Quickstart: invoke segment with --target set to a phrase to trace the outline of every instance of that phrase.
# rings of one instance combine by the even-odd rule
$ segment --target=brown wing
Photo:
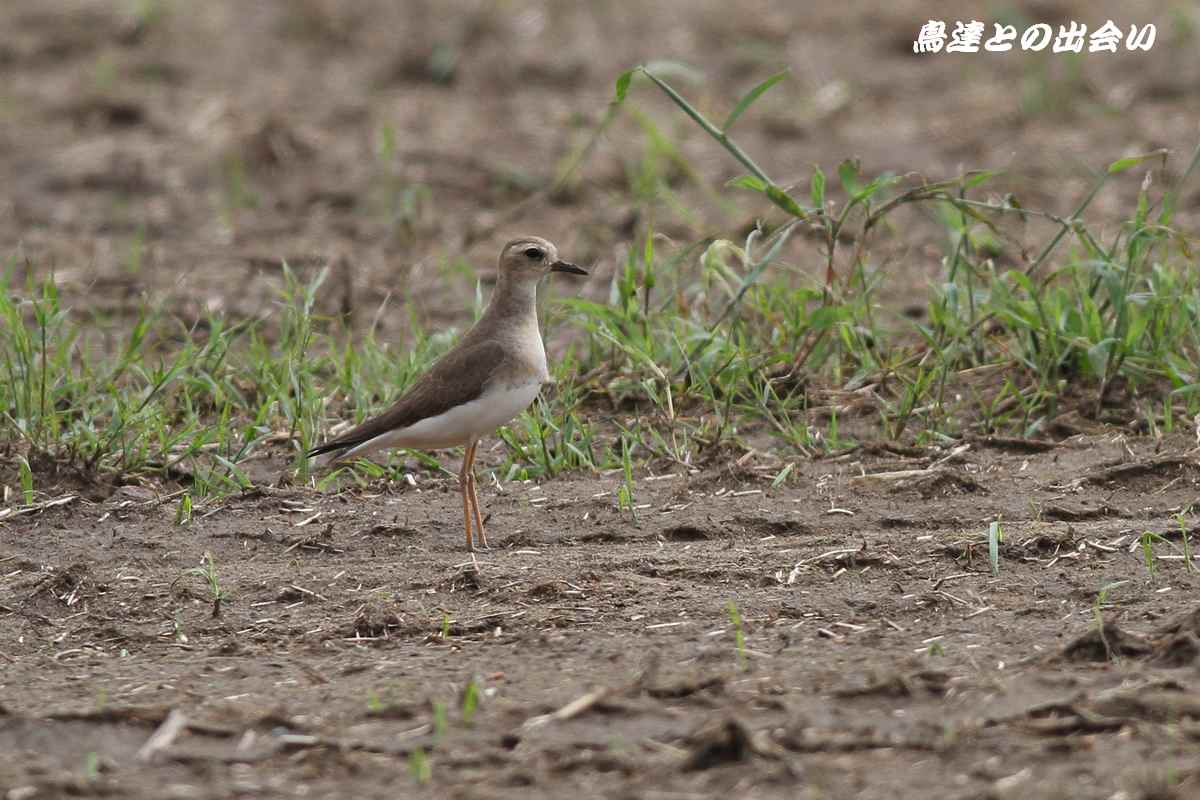
[[[348,450],[391,430],[405,428],[421,420],[444,413],[454,406],[478,398],[491,377],[506,357],[504,348],[494,340],[468,344],[464,342],[443,356],[399,399],[387,410],[341,435],[310,450],[308,457]]]

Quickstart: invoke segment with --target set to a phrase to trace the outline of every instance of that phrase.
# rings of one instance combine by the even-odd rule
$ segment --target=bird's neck
[[[484,315],[494,319],[501,318],[528,322],[536,331],[537,326],[536,307],[536,296],[537,282],[530,280],[516,280],[502,274],[498,281],[492,298]]]
[[[467,335],[467,339],[478,339],[504,342],[511,346],[513,356],[524,364],[531,374],[543,383],[550,379],[545,352],[537,317],[537,280],[510,280],[501,276],[497,284],[488,307],[483,316]]]

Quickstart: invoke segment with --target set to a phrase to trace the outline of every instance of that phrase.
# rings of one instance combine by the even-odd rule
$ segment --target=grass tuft
[[[750,228],[675,246],[654,231],[653,212],[622,254],[605,302],[574,297],[549,307],[547,328],[570,327],[580,333],[555,368],[556,386],[500,433],[505,455],[496,477],[509,480],[550,478],[574,470],[622,470],[621,507],[633,509],[633,468],[650,463],[691,468],[727,447],[749,449],[748,438],[769,436],[801,457],[838,454],[869,438],[943,444],[973,434],[1050,436],[1063,413],[1167,434],[1200,411],[1200,283],[1191,240],[1171,225],[1181,189],[1200,164],[1200,147],[1174,184],[1144,182],[1124,222],[1114,228],[1088,219],[1089,207],[1116,175],[1162,168],[1163,151],[1119,159],[1101,168],[1086,195],[1065,218],[1027,208],[1010,195],[997,197],[994,172],[976,169],[939,182],[867,172],[853,159],[812,172],[805,195],[774,180],[731,132],[783,75],[768,76],[736,101],[718,126],[670,83],[688,72],[651,65],[623,74],[601,126],[623,111],[636,118],[647,148],[629,157],[631,193],[650,209],[677,201],[671,181],[705,181],[635,98],[645,89],[661,92],[746,173],[719,197],[721,207],[758,218]],[[407,352],[397,356],[370,326],[352,337],[342,318],[320,316],[328,270],[302,275],[283,263],[278,301],[259,318],[235,321],[219,315],[187,323],[149,304],[129,328],[116,334],[110,320],[63,307],[54,277],[14,286],[15,264],[0,277],[0,442],[27,502],[49,474],[115,482],[154,476],[178,483],[192,503],[252,486],[246,462],[266,452],[286,453],[285,479],[308,482],[312,477],[305,453],[338,419],[361,419],[391,401],[452,344],[459,331],[427,335],[414,324]],[[904,230],[893,215],[914,208],[940,223],[945,233],[943,267],[918,315],[900,316],[880,302],[888,270],[871,256],[872,237]],[[437,460],[410,453],[376,465],[362,463],[320,477],[320,488],[402,478],[405,458],[437,470]],[[231,213],[254,202],[236,157],[225,165],[227,205]],[[420,217],[397,184],[382,187],[389,219]],[[1003,222],[1012,218],[1048,230],[1034,248],[1013,241]],[[397,157],[395,132],[382,128],[379,161],[390,166]]]

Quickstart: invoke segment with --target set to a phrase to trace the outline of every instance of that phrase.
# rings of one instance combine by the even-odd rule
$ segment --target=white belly
[[[532,403],[540,389],[540,381],[516,386],[494,384],[478,398],[462,405],[454,407],[439,415],[424,419],[408,427],[382,434],[342,454],[338,460],[359,457],[382,449],[403,448],[430,450],[466,445],[490,433],[511,420]]]

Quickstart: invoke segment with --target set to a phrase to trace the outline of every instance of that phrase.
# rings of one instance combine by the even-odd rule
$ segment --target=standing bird
[[[324,456],[323,463],[342,462],[388,448],[439,449],[466,446],[459,479],[462,494],[467,551],[473,551],[472,516],[479,546],[487,547],[476,491],[473,464],[479,439],[514,418],[536,398],[542,384],[551,380],[536,312],[536,290],[540,281],[553,271],[587,276],[587,270],[559,259],[555,245],[544,239],[528,235],[506,243],[499,258],[498,280],[485,313],[451,350],[446,353],[387,410],[308,452],[309,457]]]

